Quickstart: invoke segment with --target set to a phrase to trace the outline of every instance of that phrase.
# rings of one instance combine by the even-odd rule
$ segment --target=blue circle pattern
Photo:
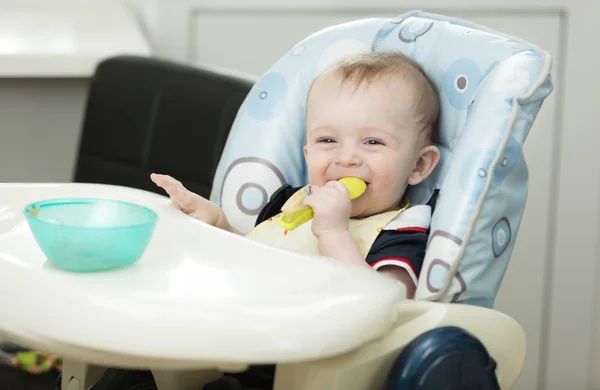
[[[480,150],[473,151],[468,158],[464,161],[463,166],[460,172],[459,185],[463,192],[469,194],[470,198],[477,199],[482,192],[488,177],[488,166],[496,152],[494,150],[486,149],[482,151]]]
[[[482,150],[475,150],[463,163],[459,179],[459,184],[464,193],[468,193],[471,198],[475,199],[479,198],[488,179],[489,173],[488,168],[495,157],[497,152],[493,149],[486,149]],[[511,137],[503,155],[499,161],[494,172],[493,183],[497,186],[501,186],[505,180],[517,165],[520,159],[522,151],[522,145],[513,137]]]
[[[494,176],[493,180],[495,185],[500,186],[512,171],[513,171],[520,159],[522,154],[522,145],[513,137],[511,137],[506,148],[502,158],[500,160],[495,170]]]
[[[414,42],[421,36],[425,34],[429,29],[431,29],[434,23],[433,21],[415,20],[413,19],[406,22],[403,27],[399,30],[398,36],[401,41],[409,43]]]
[[[448,68],[444,75],[443,82],[443,92],[451,105],[458,110],[464,110],[469,106],[472,97],[481,79],[482,75],[480,70],[476,62],[472,60],[463,58],[452,63]]]
[[[508,247],[511,240],[511,228],[507,218],[502,218],[495,224],[492,230],[492,247],[495,258],[503,254]]]
[[[261,201],[263,194],[256,188],[249,187],[245,190],[242,195],[242,203],[246,208],[250,210],[254,210],[260,207],[262,202]]]
[[[254,87],[251,92],[248,103],[247,110],[250,116],[257,120],[264,121],[272,119],[283,112],[281,108],[285,103],[288,93],[288,88],[285,77],[280,73],[272,72],[263,76]]]

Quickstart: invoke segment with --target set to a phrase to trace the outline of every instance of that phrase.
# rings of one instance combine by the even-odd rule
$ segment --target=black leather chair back
[[[214,174],[230,130],[238,110],[254,81],[152,58],[125,56],[120,56],[107,59],[98,65],[90,86],[74,180],[78,182],[115,184],[164,193],[149,180],[150,173],[155,172],[168,174],[180,180],[191,190],[205,197],[209,197]]]

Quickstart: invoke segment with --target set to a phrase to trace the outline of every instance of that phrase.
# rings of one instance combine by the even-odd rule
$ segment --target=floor
[[[0,364],[0,390],[54,390],[58,373],[57,371],[47,373],[38,375],[33,375],[18,369]],[[13,344],[4,340],[0,340],[0,348],[3,352],[11,354],[24,349],[23,347]]]
[[[54,372],[38,375],[32,375],[27,373],[10,367],[0,366],[0,390],[54,390],[57,376],[58,376],[58,372]]]

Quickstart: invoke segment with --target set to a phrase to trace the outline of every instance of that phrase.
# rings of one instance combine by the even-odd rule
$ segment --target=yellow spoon
[[[283,228],[287,230],[292,230],[305,223],[314,217],[314,213],[312,208],[308,206],[302,206],[302,207],[284,214],[278,219],[277,223]],[[366,183],[360,179],[353,177],[346,177],[339,180],[341,183],[345,185],[349,193],[350,200],[354,200],[363,194],[366,189]]]

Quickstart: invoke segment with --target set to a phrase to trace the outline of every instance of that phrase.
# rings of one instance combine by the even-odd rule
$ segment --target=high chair
[[[439,195],[431,226],[427,253],[414,300],[402,301],[398,284],[372,271],[322,257],[304,256],[260,244],[198,222],[176,210],[165,197],[127,185],[124,174],[115,179],[100,173],[89,181],[84,173],[95,163],[97,173],[114,168],[99,155],[81,165],[82,158],[94,148],[93,138],[102,143],[102,126],[92,138],[83,137],[78,180],[118,184],[0,184],[0,335],[34,348],[48,350],[64,357],[63,390],[81,390],[94,383],[104,366],[152,368],[160,389],[201,389],[203,384],[227,372],[244,371],[249,365],[277,363],[275,390],[379,390],[459,388],[508,389],[516,382],[525,361],[525,333],[515,320],[491,308],[508,263],[525,205],[528,179],[522,146],[541,105],[552,89],[550,54],[521,40],[457,19],[416,11],[391,19],[367,19],[326,28],[297,44],[256,82],[241,105],[219,159],[210,198],[222,206],[230,221],[244,233],[253,227],[258,211],[281,185],[301,186],[307,179],[302,152],[305,100],[310,83],[324,68],[345,55],[367,50],[400,50],[420,64],[439,89],[441,101],[440,135],[437,144],[443,154],[438,168],[427,181],[409,190],[412,203],[425,203],[437,190]],[[154,208],[161,218],[145,256],[132,267],[96,274],[71,274],[49,267],[27,228],[19,210],[29,201],[60,196],[90,196],[123,199]],[[145,175],[158,164],[160,152],[148,147],[165,101],[162,88],[148,117],[154,118],[136,158],[142,162],[136,174]],[[14,294],[26,280],[29,291],[15,298]],[[237,100],[245,82],[226,82],[235,86]],[[227,122],[228,110],[217,112]]]

